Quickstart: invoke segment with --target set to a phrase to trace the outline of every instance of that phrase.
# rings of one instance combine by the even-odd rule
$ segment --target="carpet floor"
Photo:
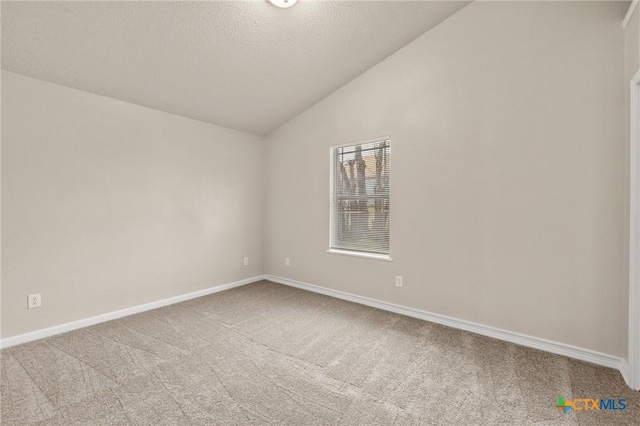
[[[1,399],[2,425],[251,425],[256,424],[323,425],[538,425],[640,425],[640,393],[630,391],[617,371],[289,287],[265,281],[2,350]],[[566,415],[554,408],[559,396],[566,398],[626,398],[626,411],[571,411]]]

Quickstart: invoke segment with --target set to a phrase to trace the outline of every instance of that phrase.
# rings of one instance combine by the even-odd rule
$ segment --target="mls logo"
[[[626,399],[622,398],[618,399],[608,398],[593,399],[589,398],[583,398],[571,400],[565,400],[564,397],[560,396],[555,406],[558,411],[562,411],[566,416],[572,409],[576,411],[622,411],[626,409]]]

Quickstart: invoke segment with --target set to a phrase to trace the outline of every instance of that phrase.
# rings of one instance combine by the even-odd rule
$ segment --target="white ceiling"
[[[465,6],[469,2],[447,1],[301,1],[289,9],[279,9],[262,0],[250,1],[192,2],[2,2],[2,68],[20,74],[200,120],[260,135],[265,135],[385,58]]]

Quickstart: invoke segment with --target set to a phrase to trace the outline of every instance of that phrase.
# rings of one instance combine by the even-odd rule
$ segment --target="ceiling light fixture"
[[[296,0],[268,0],[270,3],[278,7],[283,8],[287,8],[292,6],[298,1]]]

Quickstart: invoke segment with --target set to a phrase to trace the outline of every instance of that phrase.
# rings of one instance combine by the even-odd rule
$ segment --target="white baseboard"
[[[629,378],[627,362],[623,358],[561,343],[513,332],[454,318],[406,307],[369,298],[318,286],[276,276],[266,275],[265,279],[274,282],[341,299],[395,313],[424,320],[508,342],[564,356],[598,365],[616,369],[620,371],[627,384],[629,384]]]
[[[257,276],[238,281],[216,286],[206,289],[165,299],[131,307],[116,311],[95,316],[67,323],[27,333],[6,338],[0,340],[0,348],[5,348],[59,334],[131,315],[192,299],[212,294],[265,279],[264,275]]]
[[[225,284],[194,292],[136,306],[23,334],[6,338],[0,340],[0,348],[5,348],[78,329],[192,299],[212,294],[265,279],[278,283],[376,308],[387,311],[471,332],[500,340],[568,357],[619,370],[626,383],[630,384],[629,367],[627,361],[622,358],[590,350],[517,333],[407,307],[297,281],[280,277],[267,275],[260,275],[246,279]]]
[[[633,389],[633,385],[632,387],[631,381],[629,365],[625,359],[621,359],[621,364],[619,369],[622,376],[627,384]],[[640,390],[640,389],[634,389],[635,390]]]

